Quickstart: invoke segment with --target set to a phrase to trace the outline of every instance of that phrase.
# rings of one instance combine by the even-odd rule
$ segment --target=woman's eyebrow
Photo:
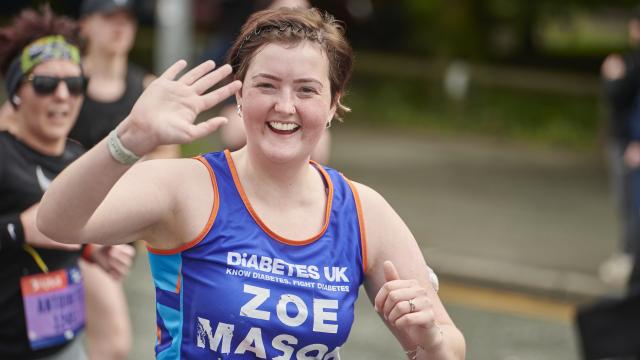
[[[300,78],[302,79],[298,79],[294,80],[294,83],[306,83],[310,82],[315,83],[322,88],[323,86],[322,82],[319,81],[319,80],[312,78]]]
[[[266,73],[259,73],[257,74],[252,76],[251,79],[254,80],[258,78],[264,78],[276,81],[281,81],[282,79],[274,75]],[[314,78],[302,78],[294,80],[294,83],[306,83],[310,82],[315,83],[322,88],[323,86],[322,82]]]
[[[260,77],[278,81],[282,80],[278,77],[270,74],[264,73],[259,73],[251,77],[251,79],[261,78]]]

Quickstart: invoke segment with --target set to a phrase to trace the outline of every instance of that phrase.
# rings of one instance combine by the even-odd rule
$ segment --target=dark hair
[[[68,17],[55,15],[48,4],[44,4],[39,10],[31,9],[25,9],[20,14],[13,18],[11,24],[0,29],[0,72],[5,76],[9,66],[15,57],[28,45],[35,40],[50,35],[62,35],[68,43],[78,46],[80,45],[78,29],[77,23]]]
[[[253,14],[242,27],[240,34],[234,43],[227,56],[228,63],[233,67],[235,79],[243,80],[250,63],[257,50],[269,43],[297,44],[303,41],[310,41],[319,44],[326,55],[329,63],[329,78],[331,89],[332,104],[337,101],[337,116],[350,110],[339,102],[338,94],[344,94],[346,86],[352,72],[353,58],[353,52],[344,35],[344,25],[329,14],[314,8],[309,9],[301,8],[281,8],[260,11]]]

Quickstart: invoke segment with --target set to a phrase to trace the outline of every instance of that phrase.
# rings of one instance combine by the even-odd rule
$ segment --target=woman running
[[[464,359],[465,340],[448,315],[430,280],[429,269],[412,234],[388,203],[371,188],[348,180],[338,172],[309,161],[312,151],[334,117],[345,110],[341,102],[354,58],[339,22],[315,9],[282,9],[257,12],[246,22],[229,55],[230,64],[214,70],[213,62],[204,63],[178,77],[187,64],[182,60],[174,64],[147,88],[127,118],[109,136],[60,175],[45,196],[37,222],[42,231],[56,240],[82,244],[88,237],[104,245],[149,238],[150,262],[156,288],[157,337],[156,353],[158,359],[259,359],[339,359],[339,349],[347,338],[354,318],[353,307],[362,283],[376,309],[411,359]],[[137,159],[163,144],[187,143],[215,131],[227,119],[215,118],[194,125],[195,117],[234,93],[246,129],[247,145],[238,151],[206,154],[195,159],[153,160],[131,166]],[[212,86],[233,72],[236,80],[208,93]]]

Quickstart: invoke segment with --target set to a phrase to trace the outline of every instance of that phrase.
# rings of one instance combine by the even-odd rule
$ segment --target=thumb
[[[384,262],[383,266],[384,270],[385,280],[387,282],[395,280],[400,280],[400,277],[395,266],[391,261],[388,260]]]

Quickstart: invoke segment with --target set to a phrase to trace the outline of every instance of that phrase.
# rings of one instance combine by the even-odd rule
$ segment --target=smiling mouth
[[[66,111],[48,111],[47,113],[48,117],[66,117],[68,116],[68,112]]]
[[[300,125],[298,125],[294,123],[289,123],[273,121],[269,121],[271,122],[267,122],[267,126],[274,132],[278,134],[286,135],[295,133],[296,131],[300,129]]]

